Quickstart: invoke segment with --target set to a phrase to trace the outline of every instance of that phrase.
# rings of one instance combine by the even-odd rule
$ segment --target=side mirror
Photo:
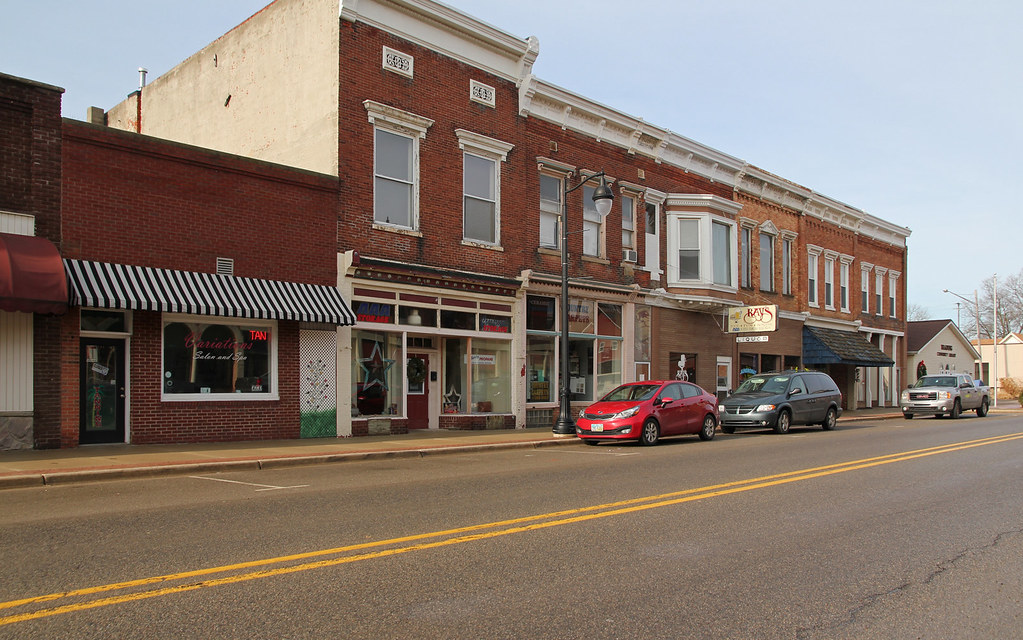
[[[791,396],[803,393],[803,391],[801,388],[797,387],[789,391],[788,395],[791,397]]]

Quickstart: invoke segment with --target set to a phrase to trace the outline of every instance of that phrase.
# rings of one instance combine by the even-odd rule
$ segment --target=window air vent
[[[216,273],[219,275],[227,275],[234,276],[234,260],[229,258],[222,258],[218,257],[216,260]]]

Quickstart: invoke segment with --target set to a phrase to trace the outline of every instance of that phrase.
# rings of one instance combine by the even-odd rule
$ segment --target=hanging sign
[[[762,305],[758,306],[732,307],[728,311],[728,333],[760,332],[777,331],[777,305]]]

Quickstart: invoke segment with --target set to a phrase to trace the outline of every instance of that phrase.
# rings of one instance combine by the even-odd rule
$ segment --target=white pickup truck
[[[932,414],[938,417],[948,416],[953,419],[957,419],[964,410],[975,410],[979,418],[988,414],[990,391],[989,387],[976,384],[970,375],[953,372],[923,376],[912,386],[901,393],[901,409],[905,419],[912,419],[915,414]]]

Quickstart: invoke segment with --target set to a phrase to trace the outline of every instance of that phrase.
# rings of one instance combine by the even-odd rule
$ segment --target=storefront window
[[[598,317],[597,334],[604,336],[622,336],[622,307],[618,305],[598,303]]]
[[[526,323],[528,331],[556,331],[555,323],[556,315],[555,306],[556,302],[555,298],[529,295],[527,298],[527,316]]]
[[[398,413],[401,396],[401,380],[402,367],[394,364],[402,362],[401,335],[372,331],[357,330],[352,335],[353,368],[352,375],[352,392],[353,416],[391,415]]]
[[[555,349],[556,339],[551,336],[535,336],[529,335],[527,339],[527,402],[551,402],[555,400],[552,391],[554,372]]]
[[[472,331],[476,329],[476,313],[447,310],[441,310],[441,327],[447,329],[452,329]]]
[[[275,325],[255,323],[223,323],[204,320],[173,320],[163,323],[163,395],[182,397],[193,395],[214,396],[210,399],[236,399],[236,394],[244,394],[247,399],[273,399],[276,393],[273,382],[272,359]]]
[[[466,410],[468,399],[466,359],[467,361],[467,340],[450,338],[444,341],[443,354],[443,413],[460,413]]]
[[[569,333],[578,333],[591,334],[595,333],[593,308],[594,304],[592,300],[569,298]]]
[[[598,339],[598,371],[596,397],[597,399],[621,384],[622,380],[622,374],[621,341],[615,340]]]
[[[419,326],[435,328],[437,325],[437,309],[414,307],[401,305],[399,308],[398,323],[404,325]]]
[[[593,357],[594,339],[569,339],[569,397],[571,401],[582,401],[593,400]]]
[[[472,407],[475,412],[490,412],[509,413],[511,409],[510,352],[510,342],[499,340],[473,339],[471,345]]]

